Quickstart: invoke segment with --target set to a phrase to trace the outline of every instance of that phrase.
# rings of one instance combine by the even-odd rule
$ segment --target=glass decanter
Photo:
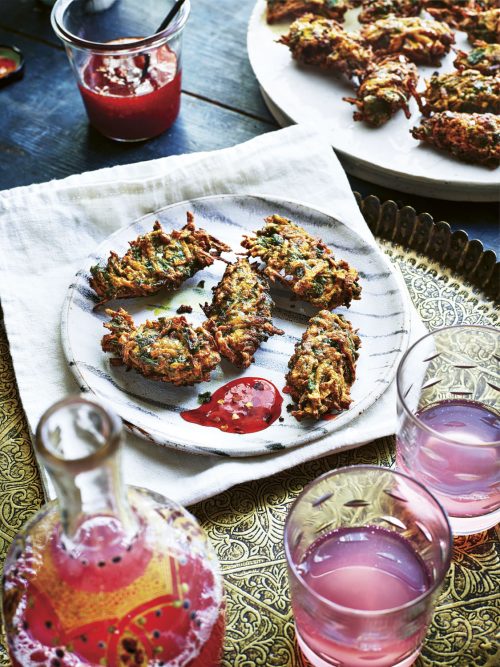
[[[117,416],[94,401],[76,397],[58,402],[43,415],[36,432],[36,450],[49,472],[57,492],[58,500],[47,505],[30,520],[12,544],[5,562],[3,584],[3,610],[10,654],[15,667],[151,666],[180,667],[215,667],[220,664],[224,627],[224,593],[217,559],[205,535],[193,517],[179,505],[145,489],[123,486],[119,462],[121,423]]]

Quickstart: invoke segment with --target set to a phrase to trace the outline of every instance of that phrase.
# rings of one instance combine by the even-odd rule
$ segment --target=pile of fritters
[[[277,215],[266,218],[264,227],[241,241],[249,257],[258,257],[265,265],[262,269],[245,256],[227,265],[222,279],[213,290],[212,303],[201,306],[208,320],[195,329],[183,316],[163,318],[136,326],[130,314],[123,309],[105,311],[110,318],[104,325],[110,332],[101,339],[102,350],[112,354],[111,365],[124,365],[150,379],[180,386],[191,385],[210,380],[210,375],[223,357],[239,368],[248,368],[259,346],[271,336],[284,334],[272,322],[272,302],[268,279],[278,280],[303,299],[320,308],[333,308],[361,297],[357,271],[342,260],[335,260],[330,248],[293,222]],[[195,230],[192,214],[188,214],[188,227],[167,234],[157,222],[153,231],[131,242],[129,251],[120,259],[113,251],[105,267],[93,266],[89,282],[102,302],[107,300],[155,293],[162,287],[171,290],[179,288],[183,281],[231,248],[202,230]],[[354,366],[360,341],[351,327],[343,318],[323,309],[311,322],[289,363],[288,388],[298,407],[293,414],[299,419],[306,417],[318,419],[328,411],[346,409],[350,404],[349,392],[355,376]],[[313,384],[303,381],[307,367],[313,373],[319,388],[309,391]],[[313,348],[321,363],[320,370],[313,359],[306,361]],[[121,280],[126,278],[126,288]]]
[[[332,309],[342,305],[349,306],[352,299],[360,299],[361,291],[357,271],[342,260],[336,261],[329,247],[295,223],[279,215],[273,215],[266,218],[264,227],[251,237],[245,236],[242,245],[251,257],[257,257],[265,263],[264,273],[272,280],[285,285],[300,298],[323,310],[309,321],[309,325],[288,364],[290,369],[286,378],[288,391],[298,407],[291,412],[299,420],[306,418],[320,419],[326,412],[346,410],[350,404],[350,390],[355,378],[355,362],[360,341],[349,322],[325,309]]]
[[[295,19],[279,42],[289,47],[293,58],[301,64],[316,67],[349,79],[356,88],[356,96],[343,98],[357,107],[353,119],[379,128],[400,110],[410,119],[409,103],[414,96],[424,116],[420,126],[411,131],[413,136],[463,161],[495,167],[500,163],[500,139],[497,128],[500,110],[499,73],[500,9],[498,0],[345,0],[338,3],[325,1],[268,0],[268,18],[270,22]],[[417,93],[418,73],[415,65],[439,65],[456,40],[452,28],[457,28],[466,32],[473,48],[470,53],[459,51],[455,60],[458,73],[437,74],[425,83],[425,92]],[[362,6],[358,18],[362,26],[359,32],[348,32],[342,27],[347,7]],[[277,7],[283,10],[278,17]]]

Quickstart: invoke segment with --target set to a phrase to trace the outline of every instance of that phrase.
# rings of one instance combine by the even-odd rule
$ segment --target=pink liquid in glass
[[[431,581],[427,568],[410,543],[393,531],[373,526],[338,529],[323,536],[312,544],[298,569],[306,584],[322,597],[337,605],[347,608],[344,613],[332,612],[330,619],[322,619],[322,613],[315,613],[309,605],[297,605],[294,610],[299,642],[309,660],[316,665],[342,665],[352,667],[394,667],[411,657],[410,664],[426,632],[427,613],[416,614],[411,634],[403,636],[391,615],[357,614],[349,611],[373,612],[390,610],[415,600],[429,589]]]
[[[500,417],[481,403],[459,399],[440,401],[417,412],[417,417],[428,427],[448,438],[443,440],[429,432],[420,429],[414,442],[406,442],[400,439],[398,446],[398,466],[408,473],[414,475],[436,495],[451,517],[478,517],[500,508],[500,445],[490,446],[486,444],[500,441]]]

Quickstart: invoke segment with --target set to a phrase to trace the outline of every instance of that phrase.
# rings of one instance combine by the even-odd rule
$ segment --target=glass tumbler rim
[[[489,325],[467,324],[459,324],[439,328],[429,332],[414,342],[406,351],[400,361],[396,373],[396,384],[397,396],[402,407],[409,419],[420,429],[432,435],[442,441],[458,446],[467,447],[471,448],[471,443],[464,442],[447,436],[433,429],[422,421],[408,406],[403,393],[403,389],[401,381],[401,375],[406,360],[413,351],[421,342],[442,332],[461,329],[466,331],[471,330],[488,331],[499,336],[499,331],[494,327]],[[474,447],[483,448],[500,447],[500,440],[486,442],[474,443]]]
[[[328,471],[308,483],[294,501],[286,517],[284,529],[284,547],[286,560],[295,578],[299,581],[301,586],[314,598],[322,602],[325,606],[334,611],[353,616],[365,618],[378,618],[395,614],[411,608],[432,596],[441,585],[450,566],[453,546],[453,535],[447,512],[439,501],[423,484],[402,472],[388,467],[365,464],[358,464],[343,467]],[[398,606],[379,610],[360,610],[333,602],[316,591],[305,581],[298,571],[291,555],[289,542],[287,538],[290,521],[295,507],[311,488],[324,479],[348,472],[362,471],[363,470],[376,470],[390,473],[398,477],[404,478],[422,490],[424,494],[434,503],[441,514],[447,529],[447,552],[439,577],[436,577],[429,588],[417,597]]]
[[[190,13],[190,0],[186,0],[174,19],[167,28],[161,31],[140,39],[131,38],[118,43],[106,42],[96,42],[79,37],[65,28],[62,19],[65,11],[74,0],[57,0],[51,12],[51,23],[54,31],[59,38],[71,47],[89,51],[99,54],[117,55],[125,53],[130,54],[138,53],[146,48],[152,48],[160,46],[177,36],[184,28]]]

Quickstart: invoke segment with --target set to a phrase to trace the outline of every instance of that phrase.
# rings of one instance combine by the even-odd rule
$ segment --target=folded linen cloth
[[[79,390],[65,360],[59,334],[61,310],[68,286],[85,257],[108,235],[140,216],[171,203],[210,194],[244,194],[279,195],[320,208],[351,226],[370,244],[377,245],[359,211],[345,175],[325,136],[315,129],[305,126],[295,126],[258,137],[244,144],[215,152],[170,157],[76,175],[62,180],[0,192],[0,297],[19,390],[30,427],[34,432],[39,419],[49,404]],[[304,461],[361,444],[394,432],[396,421],[394,382],[373,406],[347,426],[322,439],[301,447],[254,458],[236,459],[194,455],[155,445],[127,433],[123,456],[123,467],[127,483],[147,487],[186,504],[214,495],[240,482],[265,477]],[[423,334],[423,326],[410,305],[412,312],[412,339]]]

